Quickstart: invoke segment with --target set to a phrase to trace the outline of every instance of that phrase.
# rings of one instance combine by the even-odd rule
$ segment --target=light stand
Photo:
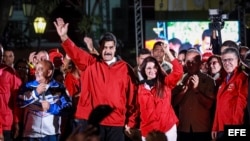
[[[214,34],[214,32],[218,34],[218,36],[216,35],[217,36],[212,35],[211,39],[213,50],[213,54],[220,54],[220,48],[222,44],[221,31],[221,30],[224,26],[224,20],[229,18],[228,17],[226,14],[222,14],[219,10],[220,9],[209,9],[209,14],[211,22],[209,23],[209,27],[210,31]]]

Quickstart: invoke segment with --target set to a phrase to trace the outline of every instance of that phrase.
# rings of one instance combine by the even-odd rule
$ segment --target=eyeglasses
[[[209,67],[211,65],[215,65],[219,62],[217,61],[213,61],[208,63]]]
[[[236,59],[234,58],[229,58],[227,59],[222,59],[222,63],[230,62],[228,63],[230,63],[234,61]]]

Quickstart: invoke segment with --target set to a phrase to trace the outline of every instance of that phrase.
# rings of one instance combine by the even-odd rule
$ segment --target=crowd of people
[[[29,58],[23,58],[14,62],[14,51],[5,49],[0,44],[0,141],[121,141],[209,141],[214,140],[221,141],[225,140],[225,125],[242,125],[249,124],[250,104],[248,95],[249,87],[249,64],[250,52],[248,47],[238,45],[233,41],[224,41],[220,48],[220,54],[213,54],[210,40],[204,35],[204,44],[198,47],[194,46],[186,46],[176,39],[165,41],[157,41],[151,51],[145,48],[140,50],[136,59],[137,64],[134,68],[123,60],[116,52],[117,41],[115,35],[109,32],[103,34],[100,38],[98,52],[94,46],[92,39],[87,36],[83,39],[87,46],[87,51],[79,47],[70,39],[67,33],[69,24],[64,22],[63,18],[58,18],[53,22],[61,41],[61,45],[66,54],[60,53],[58,49],[44,50],[30,53]]]

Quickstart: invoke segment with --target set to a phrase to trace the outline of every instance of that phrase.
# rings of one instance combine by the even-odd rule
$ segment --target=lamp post
[[[43,17],[36,17],[33,23],[35,31],[35,32],[38,36],[38,42],[37,51],[40,49],[41,35],[44,34],[46,27],[46,23],[47,25],[45,18]]]

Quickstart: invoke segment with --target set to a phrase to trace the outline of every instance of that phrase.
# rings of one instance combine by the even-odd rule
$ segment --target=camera
[[[228,19],[228,15],[227,14],[223,14],[219,9],[209,9],[209,18],[211,21],[209,24],[209,29],[212,30],[221,30],[224,26],[224,20]]]

